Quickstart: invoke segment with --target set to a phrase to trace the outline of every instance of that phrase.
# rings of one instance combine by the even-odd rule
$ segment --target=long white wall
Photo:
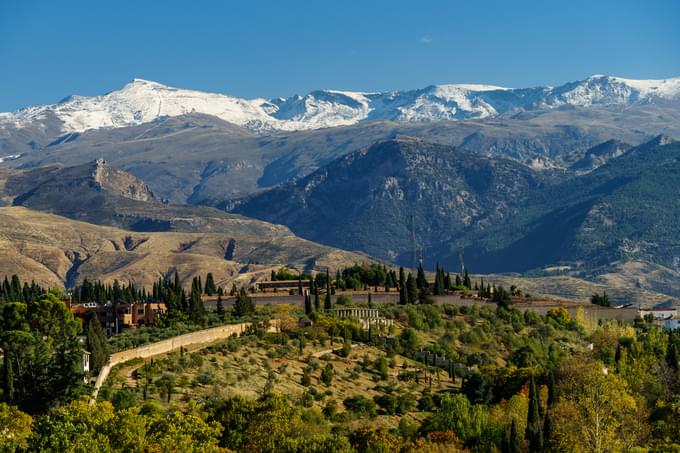
[[[93,395],[93,400],[96,400],[99,390],[109,375],[112,368],[117,365],[134,359],[141,358],[143,359],[171,352],[177,350],[181,347],[199,344],[207,344],[226,339],[234,335],[239,336],[249,328],[252,323],[239,323],[241,324],[226,325],[198,331],[174,337],[127,350],[118,352],[111,355],[107,364],[102,367],[96,380]],[[275,319],[270,322],[269,331],[276,331],[278,323]]]

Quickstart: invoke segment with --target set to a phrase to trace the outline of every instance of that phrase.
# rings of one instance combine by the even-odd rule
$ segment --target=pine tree
[[[528,443],[528,452],[541,452],[543,448],[543,436],[540,410],[540,406],[538,398],[538,394],[534,377],[532,375],[530,379],[529,398],[529,406],[528,411],[526,433],[525,437]]]

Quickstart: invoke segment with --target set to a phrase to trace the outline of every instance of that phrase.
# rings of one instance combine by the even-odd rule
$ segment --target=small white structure
[[[664,321],[664,328],[668,330],[679,330],[680,328],[680,319],[669,319]]]
[[[90,372],[90,357],[91,353],[83,349],[82,354],[82,364],[81,364],[83,372],[88,373]]]
[[[642,308],[638,310],[638,316],[642,318],[646,316],[651,314],[656,320],[661,319],[672,319],[678,315],[677,309],[671,308],[658,308],[642,309]]]
[[[380,313],[378,309],[359,308],[343,308],[341,309],[336,309],[326,310],[326,312],[333,316],[341,319],[354,318],[359,321],[363,329],[369,329],[369,327],[383,327],[387,328],[393,325],[394,321],[380,316]]]

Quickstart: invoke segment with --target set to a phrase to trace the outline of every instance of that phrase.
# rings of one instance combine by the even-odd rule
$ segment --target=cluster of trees
[[[33,281],[29,284],[25,282],[22,284],[17,275],[13,275],[9,280],[6,275],[0,288],[0,302],[5,301],[17,301],[26,303],[48,292]]]
[[[0,301],[0,347],[3,351],[2,366],[2,388],[1,401],[18,406],[23,410],[32,413],[43,411],[57,403],[67,401],[82,393],[84,389],[82,368],[83,348],[78,338],[82,330],[81,321],[73,317],[63,302],[54,293],[38,293],[35,297],[27,301]]]
[[[606,292],[602,292],[604,293],[602,295],[598,294],[597,293],[592,295],[590,300],[592,304],[597,305],[604,307],[610,307],[611,303],[608,296]]]
[[[74,288],[72,292],[74,303],[81,303],[92,302],[103,305],[109,302],[118,304],[125,303],[132,303],[140,301],[152,301],[155,297],[154,293],[148,294],[144,288],[137,288],[133,282],[124,283],[122,284],[117,280],[110,284],[105,284],[99,281],[92,282],[85,278],[81,285]]]

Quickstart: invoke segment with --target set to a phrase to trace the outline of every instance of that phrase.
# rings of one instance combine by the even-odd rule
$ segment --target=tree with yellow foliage
[[[640,410],[639,403],[630,392],[626,381],[614,373],[608,371],[601,362],[585,356],[573,356],[563,362],[557,373],[557,402],[549,409],[552,426],[549,447],[552,451],[577,452],[617,452],[626,450],[638,443],[641,426],[644,422],[644,417],[638,417]]]

